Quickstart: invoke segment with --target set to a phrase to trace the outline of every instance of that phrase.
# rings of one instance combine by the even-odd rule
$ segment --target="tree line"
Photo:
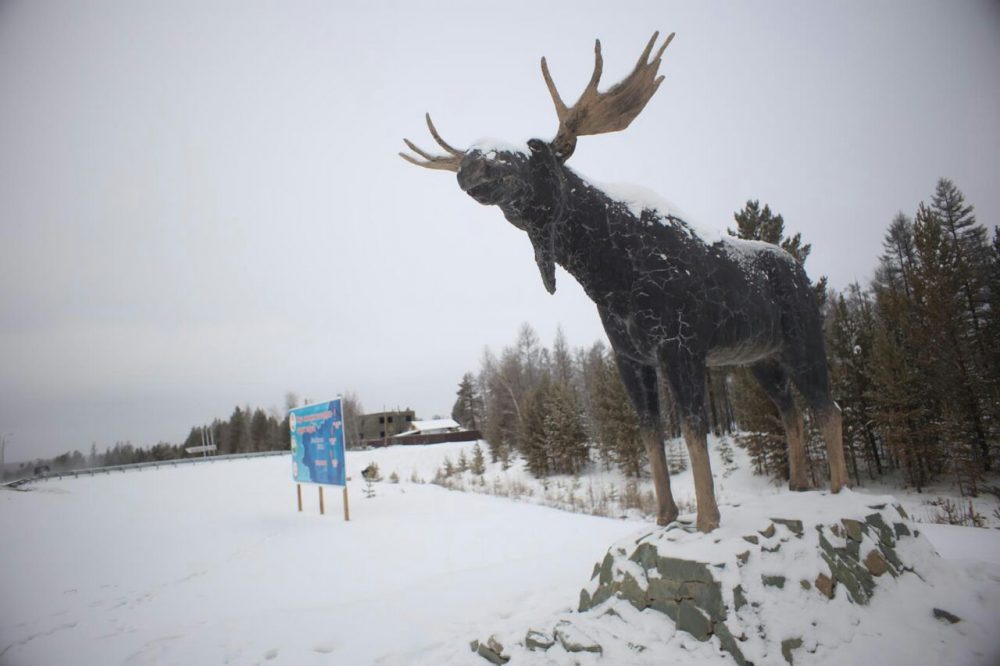
[[[1000,237],[995,226],[990,236],[954,183],[942,177],[929,201],[918,203],[914,217],[899,213],[886,230],[882,254],[870,284],[854,283],[841,293],[829,288],[825,276],[815,281],[815,296],[824,318],[827,351],[833,394],[843,410],[845,451],[853,482],[860,485],[888,474],[919,490],[936,481],[955,482],[962,493],[975,495],[988,487],[988,477],[997,468],[1000,415]],[[588,348],[569,349],[560,330],[551,348],[544,347],[529,324],[523,324],[514,343],[497,353],[485,350],[478,373],[466,373],[460,382],[452,416],[460,424],[483,431],[492,460],[507,463],[519,453],[535,476],[578,472],[591,462],[617,467],[629,477],[642,475],[646,457],[639,441],[637,416],[629,403],[609,349],[600,341]],[[788,473],[785,438],[779,414],[744,367],[711,370],[705,396],[710,429],[717,434],[732,433],[736,442],[748,450],[757,472],[786,480]],[[804,264],[812,248],[797,234],[786,236],[783,217],[753,199],[734,215],[733,236],[778,244]],[[806,411],[808,469],[815,485],[827,476],[825,448]],[[675,439],[680,431],[669,392],[661,386],[666,435]],[[682,466],[685,457],[671,444],[671,465]]]
[[[189,454],[185,449],[201,446],[206,443],[215,443],[216,450],[206,455],[219,455],[284,450],[290,449],[290,434],[287,411],[300,405],[300,398],[290,391],[285,397],[284,412],[272,407],[268,410],[237,405],[227,419],[216,418],[209,424],[191,427],[188,435],[183,442],[175,444],[162,441],[150,447],[135,446],[130,442],[118,442],[101,452],[93,442],[88,456],[75,449],[49,459],[39,459],[29,463],[24,463],[16,470],[5,472],[5,478],[29,476],[38,473],[61,473],[79,469],[189,458],[203,454]],[[354,392],[346,392],[342,398],[346,424],[354,423],[364,409]],[[347,448],[357,448],[360,444],[358,432],[349,428],[346,437]],[[311,403],[308,399],[301,402],[306,405]]]

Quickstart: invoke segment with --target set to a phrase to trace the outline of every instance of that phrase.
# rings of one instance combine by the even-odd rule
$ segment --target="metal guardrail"
[[[290,455],[290,449],[276,451],[254,452],[153,461],[101,467],[85,468],[28,477],[2,483],[0,487],[16,488],[31,483],[56,479],[85,476],[93,476],[99,474],[110,474],[117,471],[141,470],[147,468],[154,468],[202,463],[212,463],[221,461],[285,455]]]

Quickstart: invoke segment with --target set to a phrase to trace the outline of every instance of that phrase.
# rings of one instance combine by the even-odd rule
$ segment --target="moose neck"
[[[526,229],[531,239],[543,278],[550,292],[554,290],[554,276],[551,288],[546,277],[546,261],[557,263],[576,278],[590,298],[600,305],[606,304],[618,294],[631,289],[636,272],[622,259],[631,254],[625,247],[641,248],[649,241],[644,224],[627,205],[587,182],[569,168],[562,166],[557,176],[558,184],[541,199],[500,205],[506,218],[520,228]],[[681,232],[656,223],[659,248],[665,259],[675,251],[682,252]],[[677,235],[677,242],[663,244],[663,239]]]

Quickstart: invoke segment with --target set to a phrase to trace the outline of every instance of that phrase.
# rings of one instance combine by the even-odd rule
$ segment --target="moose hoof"
[[[700,512],[697,517],[697,530],[703,533],[708,533],[719,527],[720,521],[719,513],[716,511],[706,515]]]
[[[674,522],[677,518],[679,514],[676,508],[675,509],[664,514],[664,513],[659,514],[656,521],[658,526],[666,526]]]

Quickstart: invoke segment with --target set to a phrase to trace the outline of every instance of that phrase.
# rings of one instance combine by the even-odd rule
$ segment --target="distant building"
[[[389,444],[394,445],[401,445],[432,444],[449,442],[472,441],[478,440],[481,436],[479,432],[474,430],[465,430],[455,421],[451,419],[434,419],[436,420],[418,421],[412,422],[410,429],[390,439]]]
[[[407,432],[415,421],[415,414],[413,410],[408,409],[404,410],[389,411],[360,415],[357,419],[356,429],[362,444],[375,446],[382,445],[389,439],[403,432]]]
[[[436,419],[432,420],[413,421],[408,430],[400,434],[399,437],[413,436],[418,435],[430,435],[461,431],[462,427],[458,423],[452,419]]]

